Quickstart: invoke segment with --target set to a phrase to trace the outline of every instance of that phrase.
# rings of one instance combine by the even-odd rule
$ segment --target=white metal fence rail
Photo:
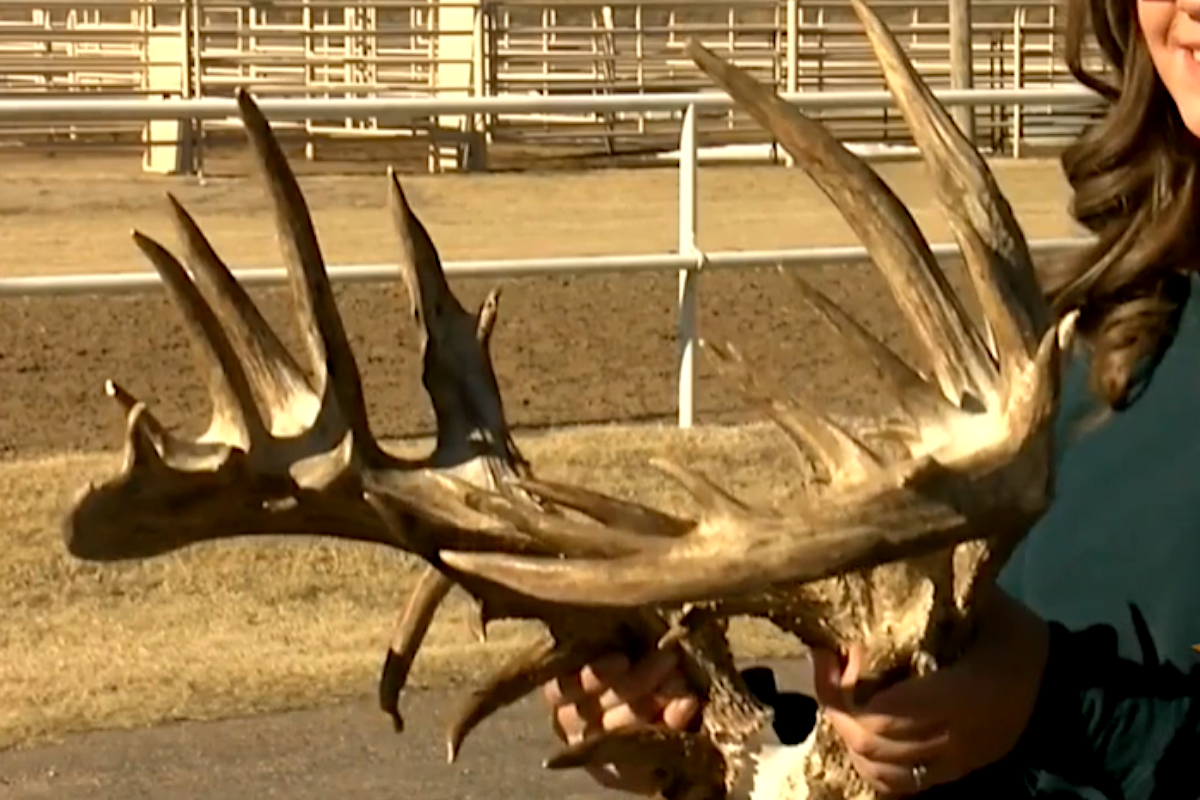
[[[705,269],[862,263],[870,257],[862,246],[706,252],[698,248],[697,138],[696,109],[729,107],[733,101],[724,93],[693,93],[672,95],[608,97],[583,96],[440,99],[350,98],[323,101],[315,99],[264,99],[259,105],[270,120],[303,118],[319,106],[321,112],[348,116],[365,115],[393,118],[434,113],[472,113],[608,109],[683,110],[679,166],[679,236],[677,252],[581,257],[448,261],[443,268],[452,277],[517,277],[551,274],[651,271],[677,271],[679,275],[678,336],[678,423],[689,428],[694,422],[694,355],[697,342],[696,318],[699,277]],[[97,99],[25,101],[0,100],[0,122],[16,119],[49,119],[60,113],[74,118],[131,120],[236,118],[236,106],[232,99],[209,98],[194,100],[115,100]],[[161,286],[157,273],[0,277],[0,296],[108,294],[150,290]],[[944,105],[1002,103],[1018,106],[1042,103],[1081,105],[1097,102],[1094,94],[1081,86],[1052,89],[934,91]],[[818,94],[784,95],[789,101],[804,109],[887,105],[895,102],[887,92],[829,92]],[[329,267],[332,282],[361,282],[394,279],[399,273],[395,263]],[[234,270],[241,281],[250,286],[276,285],[286,280],[282,269]],[[1062,252],[1079,246],[1087,239],[1065,238],[1030,242],[1036,256]],[[958,255],[955,245],[941,242],[931,249],[940,258]]]

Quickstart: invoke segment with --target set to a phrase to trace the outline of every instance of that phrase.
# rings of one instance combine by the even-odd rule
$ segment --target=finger
[[[851,754],[851,762],[856,772],[874,791],[878,798],[899,798],[912,796],[918,792],[911,767],[880,764],[868,760],[856,754]],[[927,780],[923,775],[920,789],[929,788]]]
[[[944,727],[933,728],[921,736],[908,739],[894,739],[881,736],[864,726],[858,718],[835,709],[828,709],[824,713],[831,726],[844,743],[850,752],[875,763],[895,765],[909,765],[915,763],[930,763],[944,759],[950,755],[950,734]]]
[[[944,716],[952,711],[946,708],[947,698],[962,698],[966,687],[961,687],[960,672],[952,666],[920,677],[911,677],[885,689],[872,697],[869,705],[870,711],[881,715],[897,717],[912,716]]]
[[[860,711],[853,713],[852,717],[856,725],[871,735],[891,741],[916,743],[925,741],[942,740],[948,737],[949,722],[941,718],[930,716],[896,716],[883,713],[876,713],[873,708],[868,711]]]
[[[839,684],[842,702],[833,706],[839,710],[851,714],[859,726],[872,734],[889,739],[916,741],[940,736],[947,727],[941,704],[932,702],[933,698],[928,689],[930,683],[939,684],[929,676],[909,678],[872,696],[865,704],[854,703],[854,690],[862,671],[865,653],[861,646],[853,645],[848,649]],[[962,695],[949,693],[949,686],[943,684],[934,694],[944,697]]]
[[[552,716],[561,733],[560,738],[564,739],[568,744],[575,744],[587,736],[603,728],[603,715],[594,704],[568,704],[556,707]]]
[[[939,770],[925,767],[918,777],[914,764],[895,765],[872,762],[856,754],[851,754],[850,759],[854,769],[875,792],[878,798],[911,798],[937,786],[955,781],[962,777],[945,774],[940,774]]]
[[[579,715],[575,705],[565,705],[554,708],[551,715],[553,732],[564,742],[568,744],[574,744],[583,739],[589,726]]]
[[[834,651],[822,648],[812,648],[811,657],[813,665],[813,680],[815,693],[820,704],[824,706],[840,708],[844,706],[840,688],[842,673],[842,663],[840,654]]]
[[[671,672],[661,686],[656,696],[663,724],[677,730],[687,730],[695,719],[701,705],[699,697],[691,691],[684,675],[678,671]]]
[[[672,700],[692,694],[688,686],[687,680],[683,674],[677,670],[669,673],[659,685],[654,694],[660,705],[664,707]]]
[[[882,765],[877,765],[851,751],[849,755],[852,766],[855,771],[868,785],[877,797],[893,797],[897,794],[894,785],[895,776],[888,774],[890,768]]]
[[[604,692],[612,682],[620,679],[630,668],[629,658],[622,652],[612,652],[587,665],[580,671],[561,676],[548,682],[544,689],[544,695],[549,703],[554,706],[576,703],[590,696],[593,697]]]
[[[689,728],[699,712],[700,705],[699,700],[694,696],[688,695],[671,699],[663,709],[662,718],[665,725],[676,730],[685,730]]]
[[[551,727],[556,737],[566,744],[570,745],[581,741],[588,733],[588,727],[585,722],[578,717],[572,706],[563,706],[555,709],[551,715]]]
[[[676,668],[678,664],[678,652],[672,648],[667,650],[655,650],[639,662],[630,670],[618,675],[612,676],[598,700],[601,709],[606,711],[627,703],[639,702],[643,698],[652,698]]]
[[[644,707],[639,708],[635,705],[624,704],[605,711],[601,721],[601,728],[606,731],[611,731],[638,725],[642,725],[653,722],[657,714]]]
[[[864,651],[860,645],[853,644],[847,649],[839,683],[839,688],[847,702],[851,700],[853,690],[859,678],[864,657]]]

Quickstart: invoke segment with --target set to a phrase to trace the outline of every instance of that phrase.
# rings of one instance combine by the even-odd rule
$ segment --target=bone
[[[1040,287],[1024,235],[1007,200],[979,154],[918,76],[893,35],[863,0],[850,2],[860,20],[890,89],[935,180],[936,197],[956,236],[996,343],[998,357],[1004,367],[1003,374],[1012,377],[1034,355],[1044,331],[1050,326],[1050,309]]]
[[[568,645],[546,636],[513,657],[480,686],[474,689],[455,715],[446,735],[448,764],[455,761],[467,736],[487,718],[531,693],[557,675],[579,670],[603,652],[603,646]]]
[[[155,242],[135,232],[134,241],[151,262],[161,277],[169,297],[179,311],[205,377],[213,407],[210,434],[247,450],[256,442],[263,442],[266,432],[253,397],[248,378],[213,312],[192,282],[186,271],[170,253]]]
[[[520,481],[520,487],[540,498],[586,514],[596,521],[614,528],[646,535],[672,538],[684,535],[694,523],[650,509],[638,504],[617,499],[584,488],[549,481],[527,478]]]
[[[184,258],[194,282],[220,321],[223,330],[235,352],[259,403],[268,415],[274,419],[281,407],[290,406],[298,395],[310,398],[314,407],[319,401],[303,371],[267,323],[245,290],[237,281],[217,254],[193,218],[173,195],[167,195],[178,235],[183,244]],[[283,429],[275,432],[285,434],[296,432]]]
[[[395,626],[379,682],[379,697],[381,709],[392,718],[394,728],[398,733],[404,730],[404,721],[399,709],[399,700],[411,668],[438,609],[455,584],[435,568],[430,566],[423,570]]]
[[[312,367],[318,379],[318,391],[322,396],[322,423],[345,427],[352,436],[358,455],[369,460],[375,458],[378,447],[370,431],[359,371],[339,314],[307,204],[294,175],[264,116],[245,90],[239,90],[236,97],[243,123],[256,157],[254,162],[272,205],[278,242],[284,258],[300,324]]]
[[[890,189],[866,163],[846,149],[827,129],[809,119],[743,71],[720,59],[694,40],[686,49],[698,66],[770,132],[834,203],[873,257],[923,346],[945,395],[958,405],[964,393],[980,394],[992,377],[988,364],[990,357],[911,215]]]

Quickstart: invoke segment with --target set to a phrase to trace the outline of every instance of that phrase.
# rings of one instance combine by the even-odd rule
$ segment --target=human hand
[[[685,678],[679,667],[677,649],[655,650],[633,665],[624,654],[614,652],[601,658],[579,671],[547,682],[543,688],[543,695],[550,705],[554,730],[565,743],[574,744],[589,736],[638,724],[662,724],[680,730],[688,729],[699,708],[699,699],[688,692]],[[587,767],[587,772],[603,786],[643,795],[653,795],[660,787],[651,764],[615,764]]]
[[[855,706],[851,694],[861,666],[861,650],[853,647],[844,656],[825,650],[813,650],[815,688],[825,716],[846,745],[857,772],[883,796],[909,796],[936,785],[954,782],[1005,757],[1019,741],[1033,712],[1049,648],[1049,633],[1046,623],[1014,599],[996,589],[981,608],[976,639],[959,661],[931,674],[902,681],[874,695],[865,705]]]

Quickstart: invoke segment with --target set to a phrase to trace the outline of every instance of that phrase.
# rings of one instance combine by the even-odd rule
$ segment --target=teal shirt
[[[1081,433],[1079,422],[1101,407],[1088,391],[1086,357],[1077,355],[1067,375],[1058,425],[1059,466],[1055,504],[1023,542],[1001,576],[1001,585],[1044,617],[1073,630],[1096,624],[1112,625],[1118,635],[1121,656],[1142,660],[1128,605],[1135,603],[1145,618],[1160,656],[1186,671],[1200,659],[1190,646],[1200,642],[1200,285],[1195,285],[1177,337],[1145,392],[1132,407]]]

